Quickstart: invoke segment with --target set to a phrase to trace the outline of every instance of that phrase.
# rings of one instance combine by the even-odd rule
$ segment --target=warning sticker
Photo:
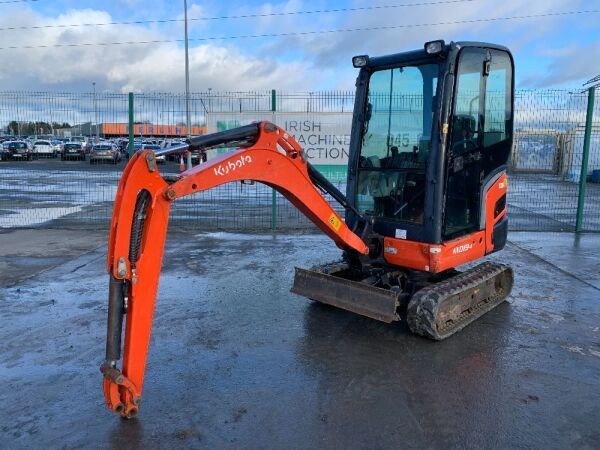
[[[400,239],[407,239],[407,230],[401,229],[396,229],[395,232],[395,238]]]
[[[336,231],[340,231],[339,230],[341,226],[341,220],[333,213],[332,213],[328,220],[328,221],[331,225]]]

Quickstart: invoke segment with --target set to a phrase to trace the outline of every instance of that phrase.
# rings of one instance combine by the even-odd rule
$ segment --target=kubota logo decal
[[[240,168],[248,164],[252,163],[252,158],[248,155],[241,155],[237,160],[233,161],[229,161],[225,164],[221,164],[215,168],[213,168],[215,175],[219,176],[223,176]]]
[[[471,249],[472,247],[473,249],[473,244],[472,244],[466,243],[468,244],[465,244],[455,247],[452,252],[453,254],[457,254],[462,253]]]

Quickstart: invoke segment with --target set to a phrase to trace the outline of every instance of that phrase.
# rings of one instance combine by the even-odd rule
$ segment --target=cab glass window
[[[504,51],[480,48],[464,48],[459,55],[450,139],[446,157],[447,165],[446,191],[443,234],[444,239],[450,239],[464,235],[482,228],[481,200],[483,187],[506,162],[510,153],[511,137],[509,132],[512,128],[512,65],[509,55]]]
[[[372,74],[369,82],[367,116],[363,131],[363,138],[358,169],[357,204],[359,211],[373,216],[422,224],[425,194],[425,169],[431,146],[432,127],[436,101],[435,95],[437,86],[438,68],[437,64],[423,64],[378,71]]]
[[[510,151],[510,131],[512,127],[512,65],[509,55],[505,52],[497,50],[491,50],[488,56],[490,60],[485,92],[485,121],[483,133],[483,143],[490,165],[488,172],[498,166],[507,162]]]

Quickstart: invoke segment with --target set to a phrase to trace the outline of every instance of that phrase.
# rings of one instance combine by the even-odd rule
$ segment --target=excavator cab
[[[352,128],[347,197],[361,214],[373,218],[373,232],[385,237],[437,244],[476,232],[485,227],[485,195],[489,182],[505,171],[512,143],[513,103],[513,64],[510,52],[504,47],[482,43],[462,42],[446,45],[442,40],[425,43],[423,50],[372,58],[365,55],[353,58],[354,65],[361,68],[356,83],[355,115]],[[506,218],[492,232],[497,245],[485,251],[502,249],[507,230]],[[354,224],[358,217],[348,209],[346,223]]]
[[[511,53],[504,47],[487,43],[431,41],[420,50],[374,58],[364,55],[352,58],[354,66],[360,68],[356,83],[356,95],[350,145],[347,190],[346,224],[363,237],[370,247],[369,260],[346,251],[343,264],[297,270],[292,291],[312,299],[386,322],[405,320],[413,332],[436,340],[445,339],[503,301],[512,288],[512,269],[501,264],[487,262],[461,273],[454,268],[504,248],[509,223],[506,212],[507,164],[512,146],[513,116],[513,63]],[[372,288],[366,293],[365,284]]]
[[[512,288],[513,272],[508,266],[488,261],[460,272],[456,268],[504,247],[507,231],[507,163],[512,144],[513,118],[513,61],[505,47],[483,43],[431,41],[421,50],[374,58],[363,55],[353,58],[353,65],[359,69],[351,134],[346,196],[321,175],[292,135],[270,122],[253,123],[230,130],[192,138],[180,146],[158,151],[143,149],[132,156],[123,172],[116,195],[108,245],[107,268],[109,283],[106,357],[101,367],[106,407],[128,419],[139,411],[153,315],[171,203],[177,199],[227,183],[255,181],[274,188],[304,214],[343,251],[339,261],[306,269],[296,268],[292,291],[309,299],[334,306],[384,322],[405,321],[412,332],[438,341],[449,337],[505,300]],[[236,148],[178,174],[160,174],[156,156],[188,151],[204,153],[215,147]],[[345,209],[345,221],[323,196],[327,193]]]

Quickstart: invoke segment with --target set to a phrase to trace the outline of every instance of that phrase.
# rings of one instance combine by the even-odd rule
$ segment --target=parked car
[[[29,161],[33,159],[34,155],[31,148],[27,142],[23,141],[10,141],[3,144],[7,152],[8,159],[13,159],[25,160]]]
[[[115,144],[121,153],[122,157],[128,159],[129,157],[129,152],[128,143],[129,143],[127,139],[119,139]]]
[[[47,140],[38,140],[34,141],[33,148],[33,153],[38,157],[42,156],[47,157],[56,158],[57,152],[51,142]]]
[[[64,144],[63,153],[60,160],[67,160],[72,159],[85,160],[85,151],[82,143],[78,142],[68,142]]]
[[[181,145],[182,142],[173,140],[168,142],[162,147],[165,149],[169,149],[173,147]],[[171,154],[167,155],[167,160],[174,161],[179,161],[180,155],[181,154],[176,153],[175,154]]]
[[[150,144],[143,144],[142,147],[143,150],[150,149],[148,150],[153,150],[154,152],[162,150],[161,146],[160,145]],[[166,162],[165,155],[158,155],[160,156],[156,156],[156,159],[157,163],[164,163]]]
[[[63,149],[63,143],[61,140],[55,139],[50,141],[54,149],[57,153],[58,154],[62,155]]]
[[[70,142],[78,142],[84,144],[88,141],[87,140],[84,136],[71,136],[70,138]]]
[[[81,143],[83,148],[86,153],[86,154],[90,152],[92,144],[91,140],[84,136],[71,136],[69,140],[69,142],[76,142]]]
[[[8,142],[10,141],[3,141],[0,145],[0,161],[4,161],[10,159],[10,153],[8,149]]]
[[[128,148],[128,140],[123,140],[125,139],[118,141],[117,145],[119,148],[121,152],[127,152]]]
[[[99,143],[94,145],[93,145],[89,155],[90,164],[94,164],[100,161],[106,161],[115,164],[121,160],[121,154],[118,149],[114,144],[110,143]]]

